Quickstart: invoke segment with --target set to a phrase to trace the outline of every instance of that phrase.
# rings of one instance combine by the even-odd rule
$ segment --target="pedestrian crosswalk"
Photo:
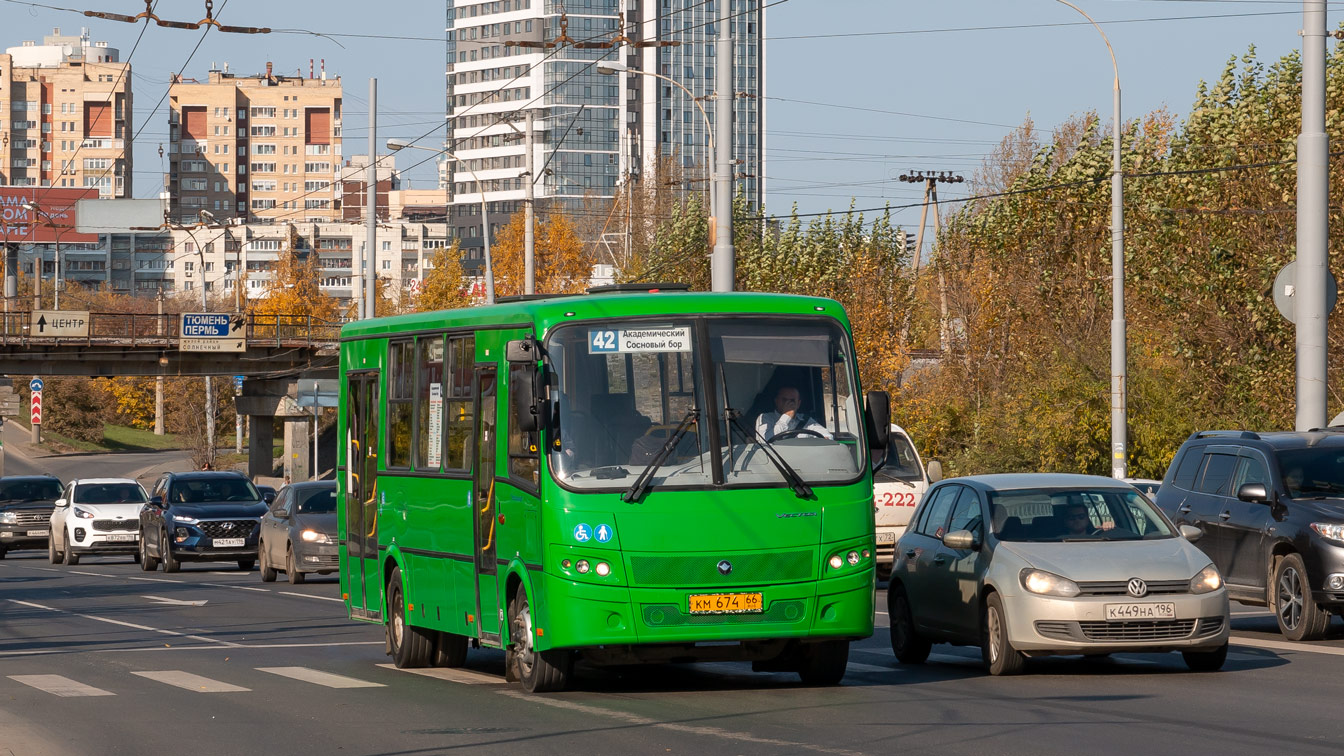
[[[79,697],[112,696],[131,692],[124,678],[112,680],[82,681],[55,674],[7,675],[8,680],[57,697]],[[253,688],[237,683],[242,682],[252,685],[274,677],[252,676],[257,682],[241,680],[225,681],[182,670],[130,670],[132,677],[197,693],[223,694],[252,692]],[[256,667],[254,671],[299,682],[335,689],[377,688],[386,686],[381,683],[299,666],[282,667]],[[0,681],[0,695],[3,695],[3,681]]]

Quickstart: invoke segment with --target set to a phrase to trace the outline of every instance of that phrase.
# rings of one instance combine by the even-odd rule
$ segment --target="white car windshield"
[[[1038,489],[1003,491],[990,494],[989,499],[994,534],[999,540],[1023,542],[1148,540],[1173,537],[1172,529],[1163,516],[1137,491],[1102,488],[1098,489]]]
[[[115,483],[98,483],[80,484],[75,487],[73,498],[75,503],[96,505],[126,503],[143,503],[148,500],[142,487],[136,483],[128,482],[117,482]]]

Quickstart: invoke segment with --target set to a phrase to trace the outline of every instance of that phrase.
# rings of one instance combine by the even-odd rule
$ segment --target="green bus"
[[[885,392],[861,393],[846,313],[833,299],[751,293],[693,293],[665,285],[598,287],[586,295],[520,298],[491,306],[370,319],[343,326],[340,347],[341,389],[338,458],[341,590],[351,619],[385,624],[388,650],[398,667],[463,665],[469,645],[505,650],[506,676],[531,691],[564,689],[578,658],[597,664],[749,660],[758,671],[794,671],[811,684],[834,684],[844,676],[850,641],[871,636],[874,619],[874,525],[872,472],[884,459],[890,407]]]

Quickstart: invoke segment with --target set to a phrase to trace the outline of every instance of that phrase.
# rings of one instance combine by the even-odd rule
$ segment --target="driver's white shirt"
[[[803,413],[796,413],[791,417],[778,412],[771,411],[761,414],[758,418],[756,424],[756,433],[768,440],[781,433],[791,430],[808,430],[819,434],[828,439],[832,438],[832,434],[822,425]]]

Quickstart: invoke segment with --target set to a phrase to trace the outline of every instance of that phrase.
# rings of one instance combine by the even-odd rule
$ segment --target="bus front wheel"
[[[845,675],[848,660],[849,650],[849,641],[824,641],[806,645],[802,652],[802,658],[797,672],[805,685],[821,686],[837,685]]]
[[[524,586],[520,584],[517,588],[513,599],[509,605],[509,629],[512,648],[510,656],[514,669],[514,675],[529,692],[547,692],[564,690],[568,686],[572,671],[573,658],[570,652],[562,650],[539,651],[534,648],[532,640],[534,636],[533,623],[529,602]]]
[[[387,590],[389,613],[387,631],[395,665],[399,668],[416,668],[428,666],[433,649],[433,642],[429,631],[407,623],[405,602],[401,576],[399,568],[394,568],[390,578]]]

